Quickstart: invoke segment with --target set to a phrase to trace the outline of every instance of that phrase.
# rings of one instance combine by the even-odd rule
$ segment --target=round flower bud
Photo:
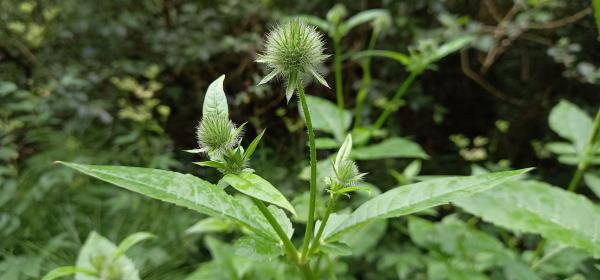
[[[324,44],[321,33],[317,32],[316,28],[296,19],[287,22],[274,28],[267,36],[266,41],[266,47],[264,53],[258,55],[257,62],[266,64],[271,71],[268,75],[263,78],[259,84],[263,84],[268,82],[277,76],[281,76],[287,79],[289,83],[295,86],[295,79],[305,74],[311,75],[315,78],[322,84],[328,86],[324,79],[317,71],[317,66],[322,63],[328,56],[323,54],[324,48]]]
[[[240,137],[235,125],[227,118],[216,115],[205,115],[202,119],[197,129],[197,133],[198,143],[202,151],[209,153],[209,155],[215,154],[220,155],[227,149],[234,147],[237,143]]]

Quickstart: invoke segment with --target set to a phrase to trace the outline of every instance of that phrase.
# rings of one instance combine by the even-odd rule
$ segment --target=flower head
[[[334,170],[334,179],[342,186],[346,187],[350,186],[354,186],[362,182],[362,178],[367,174],[363,173],[360,173],[358,167],[354,161],[346,159],[343,159],[340,163],[336,164],[337,168],[334,164],[333,172]]]
[[[203,117],[197,129],[197,136],[199,145],[202,151],[207,153],[211,156],[220,156],[225,151],[233,147],[238,144],[240,137],[240,132],[230,120],[224,117],[217,115],[210,114]]]
[[[266,47],[264,53],[258,55],[257,62],[266,64],[271,71],[268,75],[263,78],[259,84],[263,84],[268,82],[277,76],[281,76],[287,79],[288,85],[286,92],[288,96],[288,101],[293,92],[298,78],[300,78],[304,75],[311,75],[315,78],[322,84],[328,87],[327,83],[317,70],[318,65],[324,62],[328,55],[323,54],[324,48],[324,44],[321,33],[317,32],[316,27],[310,26],[299,20],[295,19],[278,26],[271,30],[266,39]]]

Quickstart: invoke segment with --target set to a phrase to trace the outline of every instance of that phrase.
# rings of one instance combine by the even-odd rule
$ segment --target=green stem
[[[333,211],[335,207],[335,203],[337,198],[336,194],[332,195],[328,203],[327,209],[318,229],[317,233],[313,241],[313,243],[309,251],[309,256],[314,253],[318,250],[321,243],[321,237],[328,221],[330,215]]]
[[[567,246],[559,246],[557,248],[545,255],[539,260],[534,263],[530,266],[532,270],[536,270],[540,265],[546,262],[554,257],[561,252],[567,248],[569,247]]]
[[[336,92],[337,104],[340,116],[343,114],[344,104],[343,84],[342,75],[342,62],[341,53],[340,38],[334,38],[334,68],[336,84]]]
[[[301,80],[298,77],[297,82],[298,93],[303,112],[308,132],[310,155],[310,190],[309,207],[307,223],[304,239],[302,247],[301,260],[300,258],[301,263],[305,263],[307,260],[307,255],[311,238],[313,234],[314,226],[314,221],[316,201],[317,185],[316,187],[317,169],[315,139],[314,131],[310,114]]]
[[[600,127],[600,108],[597,113],[593,122],[592,128],[589,135],[585,146],[583,152],[583,157],[579,163],[576,171],[573,177],[568,186],[568,191],[575,192],[578,186],[583,174],[587,168],[589,164],[589,158],[593,155],[595,151],[593,151],[594,146]]]
[[[308,263],[301,263],[298,252],[294,245],[288,237],[275,218],[270,211],[263,202],[253,197],[252,199],[254,203],[273,228],[278,236],[282,241],[284,246],[284,250],[293,263],[297,265],[304,279],[309,280],[314,279],[312,272]]]
[[[385,108],[384,110],[378,118],[373,126],[373,129],[376,130],[381,128],[391,113],[394,108],[413,83],[415,79],[422,71],[413,71],[403,82],[398,89],[394,95],[392,99]]]
[[[363,70],[362,84],[356,98],[355,113],[355,118],[354,125],[356,128],[361,126],[360,120],[362,116],[362,112],[365,100],[368,94],[368,89],[372,78],[370,66],[371,66],[371,56],[366,56],[363,60],[361,65]],[[378,32],[374,31],[370,39],[367,50],[369,51],[373,49],[377,40]]]

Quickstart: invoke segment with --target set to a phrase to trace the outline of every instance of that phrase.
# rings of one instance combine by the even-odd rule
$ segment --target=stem
[[[301,263],[298,252],[293,244],[281,227],[275,218],[263,202],[255,198],[251,197],[254,203],[267,220],[282,241],[284,246],[285,251],[289,258],[296,264],[300,271],[304,279],[309,280],[314,279],[312,272],[308,263]]]
[[[307,255],[314,228],[314,221],[316,201],[316,194],[317,190],[316,186],[317,170],[315,140],[314,130],[312,124],[311,116],[308,107],[303,87],[300,79],[298,77],[297,82],[297,86],[299,98],[301,103],[308,132],[310,155],[310,190],[309,209],[306,229],[302,248],[302,252],[300,262],[304,264],[307,260]]]
[[[320,245],[321,241],[321,237],[323,233],[325,227],[328,221],[330,215],[333,211],[335,207],[335,203],[338,195],[334,194],[335,195],[332,195],[328,203],[327,209],[322,221],[320,224],[319,228],[313,242],[312,246],[309,251],[309,256],[317,251]]]
[[[398,89],[394,95],[392,99],[385,108],[384,110],[378,118],[373,126],[374,130],[380,129],[387,119],[391,113],[395,106],[410,87],[415,79],[422,71],[413,71],[403,82]]]
[[[342,118],[344,106],[344,102],[342,74],[341,55],[341,49],[340,42],[341,38],[334,37],[334,68],[336,84],[336,92],[337,104],[340,115]]]
[[[545,255],[538,261],[532,264],[531,267],[532,270],[536,270],[540,265],[547,261],[551,259],[558,254],[568,247],[569,246],[559,246],[557,248]]]
[[[593,149],[598,132],[600,128],[600,108],[597,113],[593,122],[592,128],[589,135],[585,146],[584,147],[582,160],[578,163],[577,169],[568,187],[568,191],[575,192],[578,186],[584,172],[587,168],[589,164],[589,159],[592,155],[594,153]]]
[[[362,84],[356,98],[355,113],[355,119],[354,123],[355,127],[360,127],[360,119],[362,115],[362,111],[365,100],[368,94],[368,88],[370,84],[371,80],[371,68],[370,70],[371,62],[371,56],[366,56],[363,60],[361,65],[363,70]],[[369,51],[373,49],[377,40],[378,32],[374,31],[370,39],[367,50]]]

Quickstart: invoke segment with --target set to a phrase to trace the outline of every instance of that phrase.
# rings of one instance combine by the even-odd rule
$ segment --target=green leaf
[[[110,241],[95,232],[91,232],[80,251],[76,263],[76,267],[87,270],[97,271],[100,277],[92,276],[85,272],[77,272],[75,276],[75,280],[88,280],[109,279],[110,274],[120,274],[122,279],[140,280],[139,274],[132,261],[124,255],[112,260],[112,256],[117,252],[117,247]]]
[[[558,155],[565,154],[576,154],[576,152],[575,148],[571,143],[565,142],[550,142],[552,143],[547,143],[545,146],[546,149],[555,154],[560,154]]]
[[[237,190],[247,195],[255,198],[281,207],[289,211],[294,215],[296,215],[295,210],[289,201],[270,183],[261,177],[253,173],[246,172],[242,172],[239,174],[227,174],[221,179]]]
[[[208,115],[210,114],[219,115],[228,119],[228,106],[227,101],[223,87],[223,83],[226,75],[222,75],[211,83],[208,88],[204,99],[202,115]]]
[[[332,29],[330,25],[327,21],[312,15],[299,15],[294,17],[297,18],[311,25],[313,25],[317,27],[327,33],[331,36],[333,36],[332,31]]]
[[[587,114],[575,105],[565,100],[561,100],[558,105],[555,106],[550,113],[549,118],[549,125],[552,130],[562,137],[571,141],[580,155],[583,154],[583,151],[592,128],[592,120]]]
[[[80,268],[73,266],[66,266],[64,267],[60,267],[53,270],[46,274],[42,279],[43,280],[52,280],[60,278],[71,275],[77,273],[87,274],[91,276],[95,275],[95,271],[87,269]]]
[[[435,50],[434,55],[429,63],[431,63],[443,58],[448,55],[457,51],[461,49],[473,41],[476,38],[468,35],[466,36],[459,37],[443,44]]]
[[[599,199],[600,197],[600,176],[597,176],[599,175],[592,173],[588,172],[584,174],[584,180],[586,184]]]
[[[259,238],[251,236],[243,236],[237,240],[234,244],[235,251],[236,255],[252,260],[259,261],[267,261],[272,260],[283,254],[282,248],[275,243]]]
[[[388,11],[383,9],[370,9],[372,10],[367,10],[359,12],[351,17],[340,26],[341,37],[342,37],[355,27],[359,25],[367,22],[372,21],[379,17],[385,16],[389,16]]]
[[[263,129],[263,130],[250,144],[244,153],[244,159],[249,159],[253,154],[256,148],[260,142],[266,130],[267,129]]]
[[[290,220],[282,209],[277,207],[273,205],[270,205],[267,207],[271,213],[275,218],[285,233],[287,237],[291,239],[292,235],[293,235],[294,229],[292,224]]]
[[[545,238],[567,245],[587,251],[596,257],[600,257],[600,210],[587,198],[541,182],[531,181],[516,181],[505,183],[500,187],[455,201],[455,204],[472,214],[479,216],[486,221],[515,231],[540,234]]]
[[[111,259],[115,260],[122,256],[129,249],[136,244],[142,241],[156,237],[154,235],[146,232],[139,232],[133,234],[129,236],[118,245],[117,249],[113,255]]]
[[[502,183],[515,178],[527,172],[532,169],[519,169],[521,170],[492,173],[473,176],[444,178],[422,182],[395,188],[377,196],[369,200],[358,208],[336,227],[328,231],[326,225],[324,239],[328,241],[336,240],[342,234],[356,227],[375,220],[401,216],[421,211],[433,207],[438,206],[475,193],[483,191]]]
[[[352,150],[352,138],[351,134],[348,134],[345,139],[336,156],[336,158],[334,162],[334,166],[335,170],[340,170],[340,165],[343,161],[348,159]]]
[[[208,233],[229,231],[235,228],[235,223],[228,219],[220,217],[210,217],[199,221],[190,227],[184,232],[187,234],[197,234]]]
[[[321,137],[315,139],[315,145],[317,149],[334,149],[339,147],[339,143],[334,139],[330,138]]]
[[[224,163],[216,161],[204,161],[200,162],[193,162],[193,164],[194,164],[205,167],[210,167],[220,169],[225,169],[226,167],[226,165]]]
[[[221,271],[219,279],[239,279],[243,277],[250,268],[251,262],[246,258],[235,254],[235,248],[232,246],[208,235],[205,239],[205,242],[211,253],[214,262],[219,265]]]
[[[369,50],[367,51],[362,51],[357,53],[352,56],[352,58],[358,60],[368,56],[372,56],[389,58],[395,60],[404,65],[407,66],[410,64],[410,60],[409,56],[399,52],[384,50]]]
[[[393,137],[384,140],[380,143],[368,146],[357,148],[352,152],[352,157],[358,160],[373,160],[389,158],[415,158],[428,159],[429,157],[417,143],[401,137]]]
[[[308,95],[307,94],[306,98],[314,129],[333,134],[336,139],[340,142],[343,141],[345,134],[351,123],[352,117],[351,113],[346,110],[343,111],[343,119],[341,118],[337,106],[328,100]],[[302,110],[300,115],[303,117]]]
[[[256,207],[244,207],[240,201],[229,195],[222,189],[199,178],[191,175],[162,170],[136,167],[109,166],[89,165],[60,162],[69,167],[96,178],[144,195],[181,206],[212,216],[225,216],[245,226],[266,238],[279,240],[271,227]]]
[[[319,249],[329,255],[336,256],[345,256],[352,255],[352,248],[351,248],[347,245],[343,243],[338,242],[334,242],[332,243],[326,243],[320,246]]]

